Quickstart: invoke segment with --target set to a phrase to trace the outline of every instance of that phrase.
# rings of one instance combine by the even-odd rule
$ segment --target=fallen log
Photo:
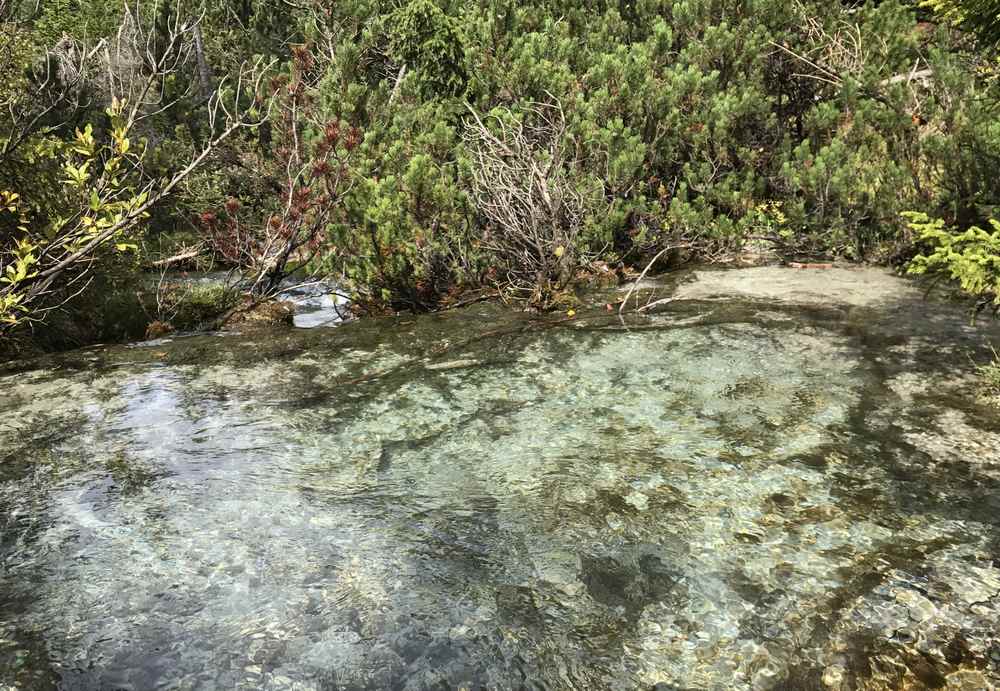
[[[195,258],[200,254],[201,250],[199,249],[193,249],[167,258],[152,262],[151,266],[154,267],[159,268]]]

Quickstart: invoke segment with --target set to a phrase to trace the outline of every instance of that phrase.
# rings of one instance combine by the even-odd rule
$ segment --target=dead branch
[[[637,279],[633,283],[619,307],[618,314],[622,317],[626,306],[633,293],[644,279],[650,270],[661,257],[668,252],[690,247],[690,244],[678,244],[669,246],[661,250],[651,259]],[[640,308],[637,303],[637,310]]]
[[[846,77],[859,77],[867,71],[884,72],[888,69],[890,51],[886,38],[875,35],[864,35],[859,24],[844,20],[830,31],[798,2],[802,23],[802,31],[808,45],[815,46],[807,53],[796,52],[786,44],[769,41],[770,45],[793,58],[809,70],[792,75],[841,88]],[[930,67],[921,68],[922,60],[918,58],[909,72],[893,75],[880,80],[872,97],[882,99],[879,89],[903,83],[910,88],[912,108],[919,109],[919,95],[916,87],[926,87],[935,73]]]
[[[930,68],[921,70],[916,70],[916,63],[914,68],[911,72],[895,75],[880,82],[880,86],[890,86],[894,84],[917,82],[925,86],[934,75],[934,71]]]
[[[477,208],[488,224],[483,246],[496,257],[499,267],[498,283],[504,292],[522,296],[531,304],[546,307],[554,295],[568,283],[577,260],[577,239],[584,222],[585,206],[583,197],[571,182],[577,164],[568,156],[569,142],[564,112],[558,100],[553,98],[551,103],[529,105],[520,115],[509,111],[496,111],[484,118],[467,104],[472,119],[467,121],[463,139],[474,157],[473,184]]]
[[[203,250],[200,246],[180,253],[167,258],[152,262],[150,266],[157,268],[165,267],[192,259],[193,259],[201,255]]]

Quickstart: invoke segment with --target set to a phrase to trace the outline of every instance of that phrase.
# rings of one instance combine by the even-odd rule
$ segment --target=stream
[[[85,349],[0,368],[0,689],[48,689],[599,689],[716,690],[989,689],[1000,683],[1000,413],[976,396],[972,362],[986,362],[1000,329],[985,320],[973,326],[960,306],[926,302],[913,285],[875,269],[813,271],[767,268],[690,272],[644,286],[632,299],[659,305],[621,320],[605,305],[623,296],[613,291],[589,293],[575,317],[527,315],[488,302],[436,315],[360,320],[332,327],[195,335],[140,344]]]

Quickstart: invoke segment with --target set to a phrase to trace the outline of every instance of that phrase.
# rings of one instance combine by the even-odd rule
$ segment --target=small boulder
[[[287,301],[270,300],[256,304],[246,302],[234,310],[223,323],[223,328],[244,327],[250,326],[259,327],[273,326],[285,324],[292,325],[296,309],[294,303]]]
[[[159,320],[155,320],[147,326],[145,334],[146,340],[155,340],[166,336],[174,332],[175,328],[170,323]]]

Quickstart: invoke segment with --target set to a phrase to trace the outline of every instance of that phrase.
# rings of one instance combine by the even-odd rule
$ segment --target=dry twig
[[[472,120],[466,122],[465,141],[475,160],[473,179],[477,208],[489,223],[483,247],[494,255],[500,267],[497,282],[503,292],[525,298],[529,304],[547,307],[554,296],[568,284],[577,261],[577,239],[584,222],[585,206],[583,197],[571,180],[577,166],[571,158],[565,115],[559,101],[553,97],[551,104],[533,103],[518,115],[510,111],[495,111],[484,118],[468,105]]]

